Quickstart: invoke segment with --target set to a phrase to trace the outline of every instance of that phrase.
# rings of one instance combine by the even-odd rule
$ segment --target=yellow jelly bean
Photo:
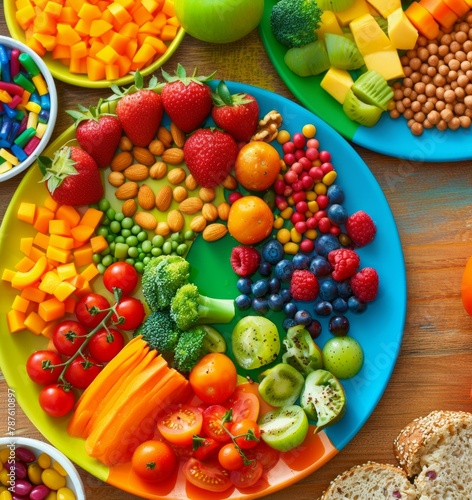
[[[327,190],[327,186],[325,184],[321,183],[317,183],[314,187],[314,190],[317,195],[322,195],[326,194]]]
[[[307,124],[302,127],[302,133],[305,137],[309,139],[314,137],[316,133],[316,127],[312,124]]]
[[[45,453],[42,453],[38,456],[37,461],[39,465],[42,469],[47,469],[51,467],[51,457]]]
[[[283,228],[279,230],[277,234],[277,239],[282,245],[288,243],[290,240],[290,232],[287,228]]]
[[[283,144],[289,141],[290,139],[290,133],[286,130],[279,130],[278,134],[277,135],[277,141],[281,144]]]
[[[310,212],[314,213],[318,212],[319,208],[318,204],[315,199],[310,201],[308,201],[307,205]]]
[[[7,448],[3,448],[5,449],[0,450],[0,461],[4,464],[7,462],[10,455],[10,450]]]
[[[282,217],[276,217],[274,220],[273,227],[276,229],[280,229],[282,228],[285,221],[284,220]]]
[[[76,497],[73,491],[66,487],[62,488],[60,488],[57,492],[57,500],[76,500]]]
[[[332,185],[335,181],[337,177],[337,172],[333,170],[329,172],[324,175],[322,181],[324,185],[328,186]]]
[[[290,219],[293,213],[293,208],[289,207],[286,208],[280,212],[280,216],[284,219]]]
[[[290,195],[290,196],[286,198],[286,200],[289,206],[293,206],[295,203],[292,195]]]
[[[3,485],[0,485],[0,493],[7,490],[7,487]]]
[[[317,196],[317,194],[313,191],[308,191],[306,194],[306,200],[307,202],[316,200]]]
[[[9,486],[10,484],[10,479],[8,474],[8,470],[5,468],[0,471],[0,482],[5,486]]]
[[[51,489],[56,491],[66,485],[66,478],[58,473],[57,471],[51,468],[48,468],[43,471],[41,475],[41,479],[44,484]]]
[[[57,500],[58,498],[58,493],[55,491],[51,490],[48,494],[44,500]]]
[[[11,492],[9,490],[5,490],[0,493],[0,500],[12,500],[13,497]]]
[[[299,246],[297,243],[291,242],[289,242],[284,245],[284,252],[288,254],[293,255],[297,254],[299,250]]]
[[[295,243],[300,243],[302,239],[302,234],[301,234],[294,228],[293,227],[290,231],[291,241]]]
[[[317,236],[317,230],[315,229],[308,229],[304,234],[305,237],[309,239],[314,240]]]
[[[41,475],[43,471],[43,469],[39,466],[37,462],[34,462],[28,465],[28,477],[31,482],[35,485],[37,485],[41,484]]]
[[[65,477],[68,475],[66,470],[64,468],[60,463],[56,461],[52,464],[52,468],[58,472],[61,475]]]

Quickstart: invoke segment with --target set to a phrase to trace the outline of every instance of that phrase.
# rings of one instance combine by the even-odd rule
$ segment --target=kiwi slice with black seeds
[[[394,94],[392,89],[384,78],[376,70],[369,70],[358,77],[351,88],[355,95],[364,102],[378,107],[384,110],[387,110],[388,104],[393,98]]]
[[[266,402],[272,406],[276,407],[280,407],[294,404],[298,398],[304,385],[304,377],[300,372],[290,365],[286,363],[279,363],[271,368],[266,370],[259,375],[260,381],[259,388],[259,392],[262,398]]]
[[[383,112],[381,108],[361,101],[354,93],[351,88],[349,89],[343,103],[343,110],[347,117],[356,122],[367,127],[371,127],[376,124]]]
[[[338,68],[338,69],[353,70],[360,68],[364,63],[363,58],[355,42],[350,38],[346,36],[330,33],[325,33],[324,38],[331,66]]]

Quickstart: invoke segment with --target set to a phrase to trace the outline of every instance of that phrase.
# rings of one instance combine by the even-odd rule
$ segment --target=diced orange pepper
[[[127,43],[126,51],[125,55],[131,62],[135,55],[138,47],[138,40],[134,39],[136,40],[130,40],[128,44]],[[118,60],[116,64],[120,64],[120,60]],[[139,34],[138,37],[140,36]],[[143,35],[146,36],[148,35]]]
[[[117,80],[120,76],[119,70],[119,66],[117,65],[107,65],[105,69],[105,78],[110,81]]]
[[[80,214],[74,207],[67,205],[61,205],[56,212],[55,218],[60,219],[68,220],[71,228],[75,227],[79,222],[81,218]]]
[[[39,232],[37,232],[34,237],[33,240],[33,244],[45,250],[48,249],[50,236],[46,234]]]
[[[62,281],[66,280],[73,277],[77,275],[77,271],[76,266],[74,262],[70,262],[70,263],[59,265],[56,270],[59,278]]]
[[[140,48],[135,55],[133,59],[133,63],[139,63],[143,64],[150,60],[155,56],[156,52],[155,48],[151,45],[146,43],[143,43],[143,44]]]
[[[53,297],[39,304],[38,309],[38,314],[43,320],[47,322],[56,320],[64,317],[65,311],[65,307],[63,302],[59,300],[55,297]]]
[[[149,21],[145,23],[139,28],[139,33],[145,33],[150,34],[157,35],[160,33],[160,29],[155,26],[151,21]]]
[[[60,14],[62,9],[62,5],[53,1],[48,1],[45,6],[43,11],[49,14],[54,18],[56,19],[58,18]]]
[[[70,58],[71,52],[71,47],[63,45],[58,44],[53,48],[52,53],[52,59],[57,60],[65,60],[69,58]]]
[[[27,256],[26,256],[16,263],[15,268],[18,271],[23,272],[27,272],[32,269],[35,264],[35,261],[34,261]]]
[[[161,40],[165,41],[169,41],[173,40],[176,36],[178,28],[175,26],[171,26],[173,25],[166,24],[162,29],[160,35]]]
[[[36,210],[34,219],[33,226],[36,230],[42,233],[47,233],[49,228],[49,221],[54,219],[55,215],[53,211],[52,211],[47,208],[40,206],[38,206]]]
[[[88,77],[91,81],[95,81],[104,79],[106,74],[105,67],[105,63],[93,57],[87,57],[86,64],[87,62],[87,73]]]
[[[77,43],[73,45],[72,45],[70,49],[71,59],[78,60],[84,58],[88,55],[88,48],[86,43],[87,42],[81,41]]]
[[[45,328],[46,324],[46,320],[41,317],[36,311],[31,311],[25,319],[24,322],[24,327],[28,329],[31,332],[37,335],[41,334],[41,331]]]
[[[141,0],[141,3],[144,8],[150,13],[152,14],[159,6],[159,2],[158,2],[155,0]]]
[[[99,37],[113,28],[113,25],[110,23],[101,19],[97,19],[92,21],[90,28],[90,36],[95,37]]]
[[[46,51],[49,51],[53,49],[56,43],[56,37],[57,36],[53,35],[38,33],[34,33],[32,37],[32,39],[37,41]]]
[[[99,271],[96,265],[92,262],[87,268],[83,270],[80,274],[85,280],[90,282],[94,278],[99,274]]]
[[[71,234],[71,230],[70,225],[68,221],[63,219],[53,219],[49,221],[49,234],[54,235],[52,234],[57,235],[68,236]]]
[[[159,38],[151,36],[147,36],[144,41],[144,43],[151,45],[155,50],[157,54],[164,54],[167,49],[167,47],[163,41]]]
[[[175,16],[171,17],[170,16],[167,20],[167,24],[178,27],[180,27],[180,23],[177,17]]]
[[[166,16],[171,17],[175,16],[175,12],[174,1],[172,0],[165,0],[165,1],[161,10]]]
[[[30,255],[33,244],[33,237],[22,237],[20,240],[20,250],[24,255],[28,256]]]
[[[119,54],[121,55],[125,54],[127,45],[130,41],[131,43],[133,41],[128,39],[128,38],[117,32],[112,32],[112,34],[111,38],[109,42],[111,47]]]
[[[75,31],[80,35],[83,37],[86,37],[90,35],[91,29],[91,22],[83,19],[79,19],[77,23],[75,25]]]
[[[56,24],[57,20],[52,15],[45,12],[40,12],[35,18],[33,24],[35,32],[48,35],[55,35],[57,31],[56,28]]]
[[[78,12],[79,19],[80,18],[90,22],[97,19],[100,19],[101,15],[101,12],[98,6],[86,2],[85,1]]]
[[[90,226],[82,224],[80,224],[71,230],[71,235],[76,242],[80,242],[81,245],[84,241],[88,241],[93,234],[94,232],[94,228]]]
[[[33,36],[26,40],[26,45],[32,50],[42,57],[46,54],[47,51],[45,47]]]
[[[76,289],[72,284],[66,281],[62,281],[56,288],[53,293],[53,294],[56,298],[62,302],[74,293]]]
[[[82,287],[77,289],[75,292],[75,296],[80,299],[82,297],[88,294],[93,292],[92,288],[89,282],[87,281],[85,281]]]
[[[128,11],[119,3],[118,2],[114,2],[108,6],[108,9],[113,15],[120,24],[124,24],[132,20],[132,18]]]
[[[73,238],[59,235],[57,234],[51,234],[49,241],[49,246],[50,246],[65,250],[71,250],[74,246],[74,242]]]
[[[141,26],[147,22],[148,22],[152,21],[153,17],[151,13],[145,8],[145,7],[141,6],[139,8],[134,11],[132,15],[134,22],[140,26]]]
[[[81,246],[82,247],[76,248],[73,252],[75,265],[78,267],[88,266],[92,262],[94,253],[92,249],[92,245],[88,242],[86,244]]]
[[[30,304],[30,301],[20,296],[22,295],[16,295],[13,301],[11,308],[14,310],[26,313]]]
[[[36,13],[33,7],[30,5],[17,10],[15,14],[16,21],[23,30],[26,30],[27,28],[33,21],[36,16]]]
[[[78,74],[87,74],[87,57],[84,57],[80,58],[71,58],[69,62],[69,70],[71,73]]]
[[[40,250],[40,249],[33,246],[29,255],[30,258],[36,262],[42,257],[44,257],[46,256],[45,251]]]
[[[128,23],[127,23],[121,28],[120,33],[124,36],[130,38],[134,38],[138,35],[139,27],[136,23],[130,22]]]
[[[57,22],[63,23],[71,25],[71,26],[76,24],[79,20],[79,18],[75,9],[69,6],[64,6],[58,19],[57,18]],[[83,0],[79,0],[81,5]]]
[[[121,77],[122,77],[126,75],[130,72],[131,66],[131,59],[126,56],[122,56],[118,59],[117,64],[119,68],[120,76]]]
[[[43,204],[43,206],[54,212],[56,212],[56,211],[59,206],[58,202],[55,201],[49,193],[48,193],[46,198]]]
[[[17,212],[17,217],[20,221],[21,220],[30,224],[33,224],[34,222],[35,213],[36,209],[36,205],[34,203],[22,202],[21,202]]]
[[[61,282],[61,281],[57,273],[53,270],[52,270],[45,273],[42,278],[38,288],[48,294],[52,294],[56,288]]]
[[[46,256],[49,258],[61,263],[68,263],[71,256],[71,251],[66,249],[59,248],[54,246],[49,246],[47,250],[46,251]]]
[[[161,11],[157,13],[157,14],[152,21],[152,22],[156,28],[160,30],[166,25],[167,21],[167,16]]]
[[[25,313],[17,310],[10,310],[7,314],[7,322],[10,333],[16,333],[25,329],[25,321],[26,317]]]
[[[75,31],[71,25],[61,23],[57,23],[57,32],[56,39],[57,43],[62,45],[71,46],[77,43],[81,40],[80,35]]]
[[[44,291],[38,290],[40,289],[35,286],[30,286],[24,288],[21,293],[21,297],[32,302],[39,303],[45,300],[47,296],[47,295]]]

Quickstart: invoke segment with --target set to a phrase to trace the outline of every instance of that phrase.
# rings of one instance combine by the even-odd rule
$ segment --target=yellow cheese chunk
[[[341,104],[344,102],[347,93],[353,84],[354,83],[350,73],[346,70],[331,67],[326,73],[319,85]]]
[[[365,14],[370,14],[369,4],[364,0],[355,0],[354,4],[349,8],[339,12],[335,13],[338,21],[341,26],[347,26],[353,20]]]
[[[396,49],[393,48],[389,50],[383,50],[364,55],[364,60],[368,70],[374,70],[381,74],[385,80],[389,81],[404,77],[405,76],[399,55]]]
[[[330,11],[323,11],[321,18],[321,22],[318,29],[316,31],[319,39],[323,39],[325,33],[332,33],[336,34],[343,35],[343,31],[339,24],[336,16],[334,12]]]
[[[387,19],[388,25],[388,34],[394,48],[398,49],[409,50],[415,47],[418,36],[418,32],[405,14],[402,8],[400,7],[390,14]]]
[[[375,8],[375,9],[382,17],[387,18],[392,12],[401,7],[401,0],[367,0],[370,5]]]
[[[389,50],[393,48],[392,43],[371,14],[365,14],[354,19],[349,25],[356,44],[359,50],[363,56],[380,51]]]

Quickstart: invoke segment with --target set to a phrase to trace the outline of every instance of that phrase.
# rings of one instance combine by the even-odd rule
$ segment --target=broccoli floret
[[[280,0],[273,6],[270,17],[271,30],[278,41],[288,48],[297,47],[301,47],[317,40],[316,30],[318,29],[321,19],[322,11],[318,6],[316,0]]]
[[[190,272],[190,265],[187,260],[179,256],[171,256],[163,255],[152,258],[144,268],[142,278],[142,289],[144,298],[152,311],[162,310],[169,307],[171,300],[177,289],[187,282]]]
[[[200,359],[208,352],[204,342],[206,335],[206,331],[200,326],[195,326],[183,332],[180,336],[175,349],[173,366],[179,371],[186,374],[190,372]]]
[[[171,315],[179,329],[186,330],[196,324],[229,323],[233,318],[235,313],[233,300],[212,298],[201,295],[198,288],[195,284],[189,283],[179,288],[176,292],[171,302]]]
[[[168,360],[172,359],[176,347],[181,333],[170,315],[169,310],[151,312],[146,319],[135,333],[135,336],[142,335],[143,340],[147,342],[150,348],[156,350]]]

